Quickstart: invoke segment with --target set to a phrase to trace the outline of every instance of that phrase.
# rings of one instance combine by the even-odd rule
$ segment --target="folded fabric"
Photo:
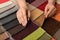
[[[9,1],[10,0],[1,0],[0,3],[1,4]]]
[[[12,36],[23,30],[25,28],[21,25],[16,25],[18,26],[15,26],[9,30],[8,31]]]
[[[4,19],[0,19],[0,24],[3,25],[15,19],[16,19],[16,12],[14,12],[14,13],[8,16],[3,18]]]
[[[7,30],[8,30],[14,27],[20,23],[16,20],[18,19],[15,19],[10,22],[2,26],[6,29]]]
[[[12,4],[12,2],[7,0],[7,2],[4,2],[0,4],[0,8],[6,7],[7,6],[11,4]]]
[[[43,14],[40,16],[35,20],[33,22],[37,25],[42,27],[43,24],[45,19],[45,16]]]
[[[53,18],[58,21],[60,22],[60,4],[56,4],[56,9],[57,9],[54,16],[51,18]]]
[[[20,32],[14,35],[13,36],[14,39],[17,40],[21,40],[28,35],[34,31],[39,27],[33,23],[34,22],[29,21],[26,27],[27,28],[23,28],[25,29]]]
[[[32,11],[31,12],[31,19],[33,22],[34,23],[39,26],[43,26],[42,25],[44,21],[45,17],[42,10],[36,8]]]
[[[32,11],[35,9],[37,8],[32,5],[28,3],[27,3],[29,10]]]
[[[17,11],[18,7],[16,6],[14,7],[11,9],[10,9],[7,11],[1,14],[0,15],[0,19],[11,14],[16,11]]]
[[[1,34],[6,31],[3,27],[4,26],[0,26],[0,34]]]
[[[44,33],[38,40],[49,40],[53,37],[48,34],[48,33]]]
[[[44,11],[45,7],[46,6],[48,2],[47,1],[37,7],[38,9],[39,7],[39,9]]]
[[[44,23],[42,27],[44,30],[52,36],[55,34],[60,27],[60,22],[59,22],[52,18],[47,18]]]
[[[60,40],[60,28],[54,35],[54,37],[56,40]]]
[[[47,1],[48,0],[36,0],[30,4],[34,5],[32,6],[38,7],[38,6],[43,4],[43,3]]]
[[[2,33],[4,34],[0,34],[0,40],[4,40],[10,37],[8,36],[7,32]]]
[[[6,11],[10,9],[15,6],[17,6],[13,3],[11,3],[11,4],[5,7],[1,8],[0,9],[0,14],[1,14]]]
[[[31,13],[31,19],[32,21],[36,20],[39,16],[43,14],[43,11],[36,8],[37,9],[34,9]]]
[[[36,40],[44,34],[46,32],[40,27],[33,32],[23,39],[24,40]]]

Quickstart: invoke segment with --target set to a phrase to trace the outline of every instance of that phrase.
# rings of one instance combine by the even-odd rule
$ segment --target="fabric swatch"
[[[4,12],[14,7],[15,6],[17,6],[13,3],[11,3],[11,4],[5,7],[1,8],[0,9],[0,15]]]
[[[42,27],[44,30],[52,36],[55,34],[60,27],[60,22],[57,21],[52,18],[47,18],[44,23]],[[57,28],[57,26],[58,26],[58,27]]]
[[[7,1],[7,2],[0,4],[0,8],[6,7],[7,6],[13,3],[11,1]]]
[[[56,4],[56,9],[57,9],[54,16],[51,18],[53,18],[58,21],[60,22],[60,4]]]
[[[44,14],[41,15],[35,20],[32,22],[35,23],[37,25],[42,27],[42,26],[44,22],[45,18]]]
[[[6,32],[2,34],[0,34],[0,40],[4,40],[8,38],[9,36],[8,37],[7,32]]]
[[[2,26],[7,30],[9,30],[9,29],[14,27],[20,23],[16,20],[18,19],[15,19],[10,22]]]
[[[18,26],[15,26],[9,30],[8,31],[12,36],[23,30],[25,28],[21,25],[16,25]]]
[[[32,21],[36,20],[39,16],[43,14],[43,11],[36,8],[37,9],[34,9],[31,13],[31,19]]]
[[[48,33],[44,33],[38,40],[49,40],[53,37],[48,34]]]
[[[16,19],[16,12],[0,20],[0,24],[3,25],[15,19]]]
[[[9,1],[10,0],[1,0],[0,3],[1,4]]]
[[[60,28],[54,35],[54,37],[56,40],[60,40]]]
[[[7,11],[2,14],[0,14],[0,19],[6,16],[11,14],[16,11],[17,11],[18,7],[16,6],[11,9]]]

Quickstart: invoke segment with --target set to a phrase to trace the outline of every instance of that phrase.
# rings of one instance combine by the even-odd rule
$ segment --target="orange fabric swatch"
[[[56,4],[56,9],[57,7],[56,14],[51,18],[53,18],[58,21],[60,21],[60,4]]]

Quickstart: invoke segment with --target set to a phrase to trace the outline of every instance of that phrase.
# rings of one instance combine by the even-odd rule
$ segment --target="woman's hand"
[[[17,3],[19,4],[19,7],[20,7],[19,10],[17,11],[16,16],[17,16],[17,18],[20,24],[22,24],[23,26],[26,26],[27,23],[30,17],[30,11],[28,9],[27,5],[26,5],[27,3],[24,3],[23,1],[22,2],[21,1]],[[20,2],[21,2],[21,3]]]
[[[48,3],[45,8],[45,13],[44,14],[46,18],[52,16],[56,10],[55,5],[51,3]]]

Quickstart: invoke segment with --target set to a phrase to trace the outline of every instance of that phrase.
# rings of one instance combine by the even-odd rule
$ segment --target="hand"
[[[54,13],[56,10],[55,5],[50,3],[51,4],[48,3],[45,8],[45,13],[44,14],[46,18],[48,17],[52,17],[50,16],[54,15]]]
[[[17,18],[20,24],[23,24],[21,25],[26,26],[27,23],[30,17],[30,11],[29,11],[27,6],[23,6],[25,7],[19,7],[21,8],[17,11],[16,16],[17,14]],[[26,14],[27,12],[27,16]]]

